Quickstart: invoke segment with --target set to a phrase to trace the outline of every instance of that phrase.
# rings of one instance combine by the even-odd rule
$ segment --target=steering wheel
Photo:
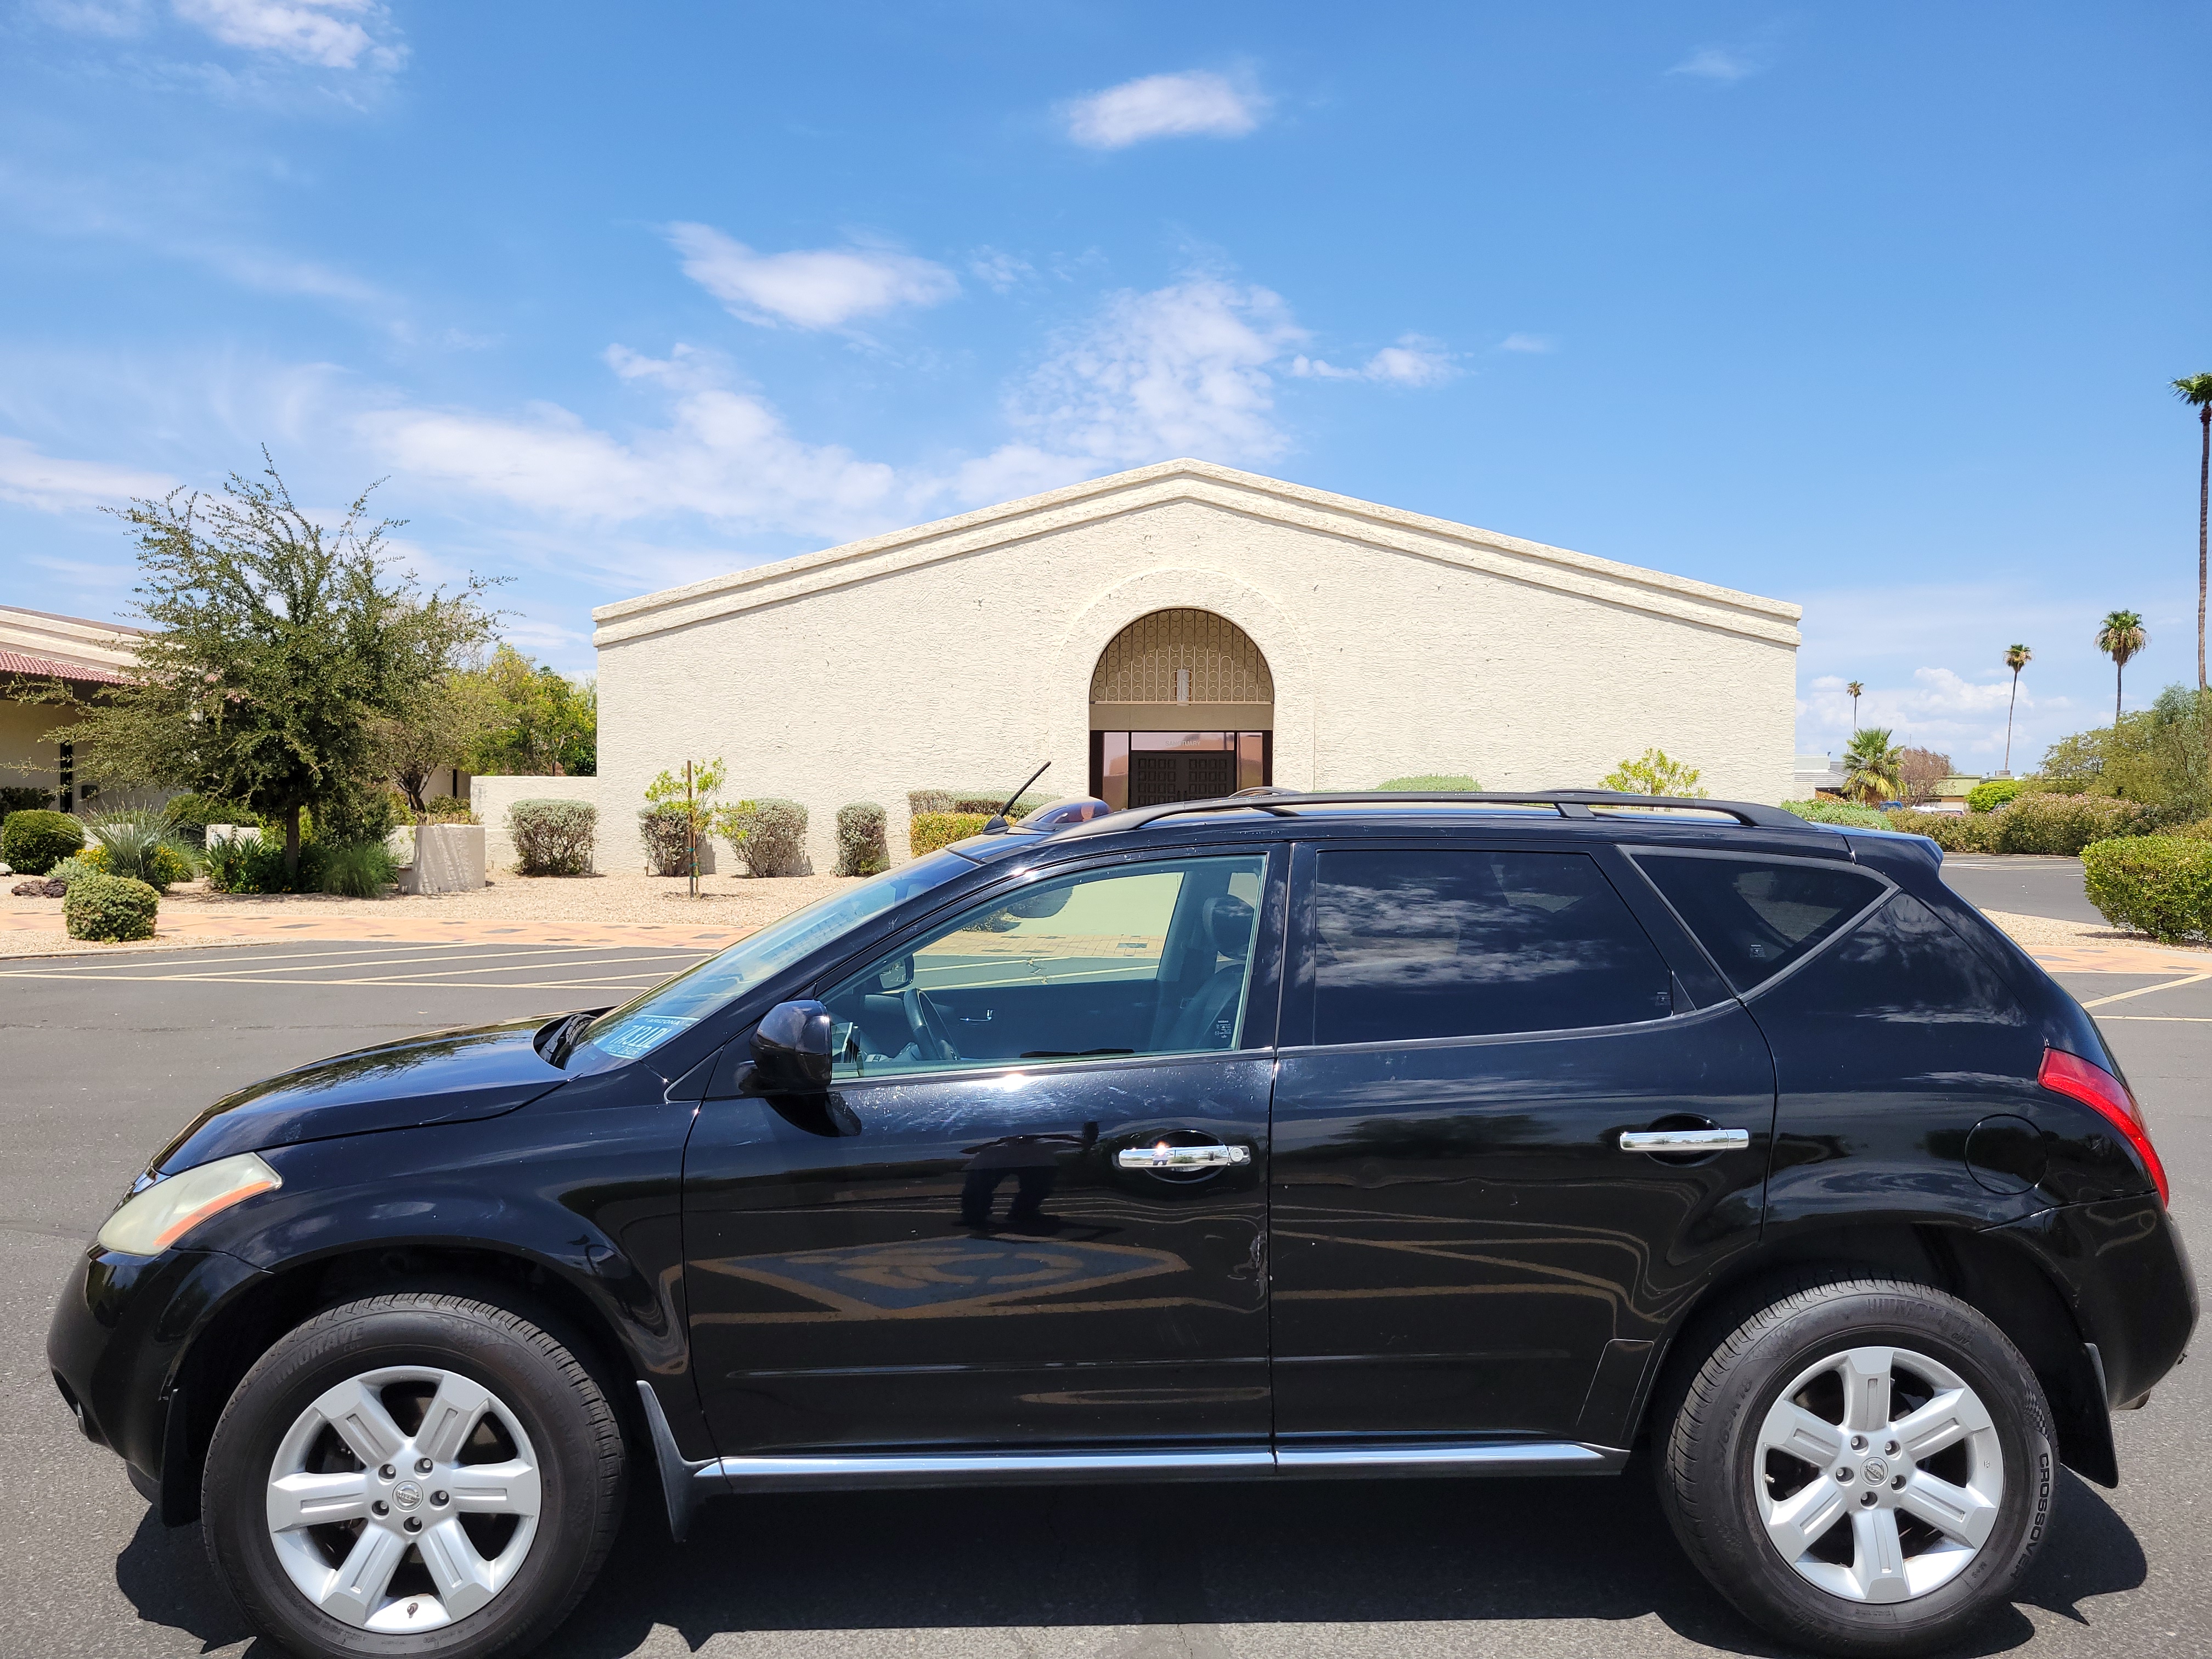
[[[915,985],[910,984],[901,992],[903,1014],[916,1043],[927,1055],[948,1062],[962,1059],[933,1002]]]

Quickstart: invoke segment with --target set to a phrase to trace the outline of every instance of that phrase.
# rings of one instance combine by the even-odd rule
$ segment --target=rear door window
[[[1662,1019],[1672,1012],[1671,977],[1665,962],[1595,861],[1585,854],[1443,848],[1327,850],[1318,855],[1313,900],[1316,1043],[1335,1044],[1588,1028]]]
[[[1748,992],[1809,955],[1884,896],[1887,887],[1879,878],[1849,866],[1726,855],[1674,853],[1643,849],[1631,854],[1740,994]]]

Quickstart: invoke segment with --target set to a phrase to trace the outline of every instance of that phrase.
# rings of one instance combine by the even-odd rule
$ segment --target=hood
[[[562,1083],[565,1074],[538,1055],[532,1040],[546,1022],[536,1018],[418,1036],[325,1060],[253,1085],[209,1107],[156,1157],[151,1168],[165,1176],[225,1156],[339,1136],[489,1117],[516,1109]]]

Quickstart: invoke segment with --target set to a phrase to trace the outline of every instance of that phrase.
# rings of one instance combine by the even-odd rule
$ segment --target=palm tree
[[[1902,796],[1904,787],[1901,771],[1902,750],[1892,744],[1893,732],[1887,727],[1856,731],[1844,757],[1846,773],[1844,789],[1870,805]]]
[[[2019,675],[2033,656],[2032,649],[2024,644],[2014,643],[2008,647],[2004,654],[2004,664],[2013,673],[2013,685],[2008,715],[2008,733],[2005,750],[2004,770],[2006,775],[2010,776],[2009,752],[2012,738],[2014,710],[2016,707]]]
[[[1857,712],[1858,702],[1865,689],[1863,682],[1854,680],[1847,684],[1845,689],[1852,702],[1852,725],[1855,733],[1858,727]]]
[[[2173,380],[2171,384],[2177,395],[2197,409],[2203,435],[2200,460],[2199,599],[2198,625],[2198,672],[2200,694],[2206,690],[2206,622],[2208,515],[2212,515],[2212,374],[2200,374]]]
[[[2115,729],[2120,724],[2122,689],[2124,665],[2148,645],[2149,640],[2140,614],[2130,611],[2117,611],[2108,613],[2093,642],[2097,649],[2111,657],[2116,667]]]

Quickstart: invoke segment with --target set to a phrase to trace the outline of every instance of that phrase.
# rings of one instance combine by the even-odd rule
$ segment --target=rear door
[[[1668,1318],[1725,1257],[1756,1242],[1773,1111],[1772,1065],[1760,1033],[1615,848],[1500,840],[1302,845],[1295,866],[1290,967],[1273,1121],[1273,1285],[1277,1423],[1284,1443],[1528,1436],[1620,1444]],[[1719,1149],[1655,1153],[1625,1148],[1621,1137],[1727,1131]]]

